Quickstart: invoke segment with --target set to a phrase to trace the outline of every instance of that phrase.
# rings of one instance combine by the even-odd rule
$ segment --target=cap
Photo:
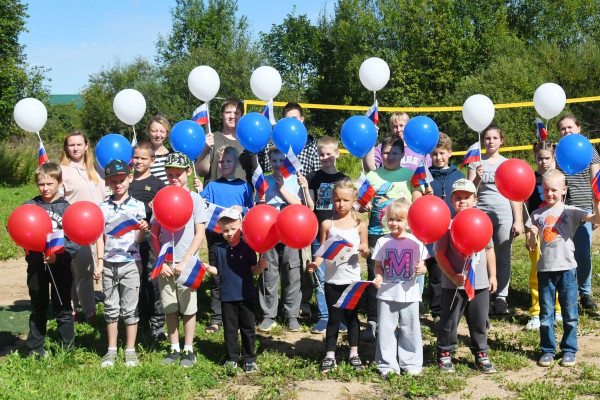
[[[180,152],[175,152],[173,153],[169,153],[166,159],[164,166],[165,168],[169,167],[178,168],[187,168],[192,167],[189,158],[184,154]]]
[[[242,215],[237,209],[231,208],[226,208],[220,213],[218,217],[218,221],[222,219],[223,218],[228,218],[234,220],[240,220],[242,219]]]
[[[106,164],[105,171],[105,177],[107,178],[119,174],[129,174],[130,172],[129,166],[123,160],[113,159]]]
[[[462,178],[455,181],[452,186],[452,194],[456,191],[464,191],[475,194],[477,191],[473,182],[467,179],[463,178]]]

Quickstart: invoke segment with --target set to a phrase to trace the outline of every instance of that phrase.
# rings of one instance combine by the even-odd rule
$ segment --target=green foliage
[[[25,185],[10,187],[0,185],[0,196],[3,200],[0,209],[0,226],[4,227],[0,231],[0,260],[20,257],[24,255],[23,250],[13,242],[5,228],[9,217],[13,210],[28,200],[39,194],[36,184],[30,184]]]
[[[38,163],[38,146],[36,141],[30,138],[23,138],[15,139],[11,141],[5,140],[2,146],[0,146],[0,165],[6,166],[2,174],[0,174],[0,185],[14,186],[33,181],[33,173],[37,167]]]

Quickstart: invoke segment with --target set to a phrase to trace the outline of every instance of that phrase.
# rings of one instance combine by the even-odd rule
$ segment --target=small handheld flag
[[[374,104],[367,110],[366,114],[365,114],[367,118],[371,119],[375,125],[378,125],[379,121],[378,104],[377,100],[375,100]]]
[[[44,253],[47,258],[53,254],[59,254],[64,252],[65,243],[64,236],[64,230],[58,230],[58,231],[47,234],[46,248]]]
[[[429,170],[423,160],[422,163],[418,166],[413,175],[411,179],[411,182],[414,188],[420,187],[421,185],[428,186],[429,183],[433,181],[433,178]]]
[[[105,227],[104,234],[116,237],[120,237],[131,231],[140,229],[140,225],[137,220],[127,215],[121,215],[111,222]]]
[[[265,116],[269,121],[271,125],[275,125],[276,121],[274,116],[273,105],[273,99],[271,98],[266,104],[261,114]]]
[[[218,224],[218,217],[225,208],[212,203],[207,203],[207,212],[209,216],[209,219],[207,223],[206,228],[216,233],[221,233],[221,230]]]
[[[363,172],[361,172],[360,178],[356,181],[355,185],[358,191],[358,202],[361,206],[365,207],[371,200],[375,196],[375,192],[373,188],[370,184]]]
[[[281,168],[281,173],[285,179],[295,174],[300,172],[302,169],[302,165],[293,152],[291,146]]]
[[[200,106],[193,112],[192,119],[194,121],[201,125],[205,125],[208,124],[209,120],[207,103],[205,103]]]
[[[592,188],[592,190],[597,201],[600,201],[600,170],[593,179],[591,184]]]
[[[49,161],[49,159],[42,142],[40,140],[39,144],[38,163],[38,165],[40,165],[44,163]]]
[[[175,281],[175,282],[187,287],[193,290],[197,289],[200,285],[202,281],[206,271],[206,266],[202,263],[195,257],[190,258],[181,274]]]
[[[259,165],[252,176],[252,182],[259,195],[259,198],[262,198],[264,195],[269,186],[262,169]]]
[[[316,257],[321,257],[328,260],[333,260],[340,257],[348,254],[353,246],[350,242],[337,235],[329,238],[325,241],[314,255]]]
[[[359,301],[362,294],[368,285],[372,284],[372,281],[357,281],[350,284],[344,291],[337,302],[334,307],[351,310],[355,308]]]
[[[467,149],[464,160],[463,161],[460,166],[460,168],[463,168],[466,164],[478,162],[481,162],[481,152],[479,142],[476,142]]]
[[[467,265],[465,269],[466,277],[465,283],[464,285],[464,289],[469,299],[472,300],[475,296],[475,291],[474,287],[475,283],[475,272],[473,266],[473,256],[471,256]]]
[[[543,140],[547,140],[548,136],[547,131],[545,126],[540,118],[536,118],[537,136],[538,140],[543,141]]]
[[[159,275],[162,270],[163,266],[166,261],[173,262],[173,249],[172,242],[167,242],[162,246],[159,254],[154,268],[151,275],[151,279],[155,279]]]

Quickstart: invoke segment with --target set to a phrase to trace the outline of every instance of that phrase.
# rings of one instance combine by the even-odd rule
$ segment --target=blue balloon
[[[252,112],[242,116],[237,125],[236,131],[237,133],[237,139],[244,148],[253,153],[257,153],[266,147],[270,139],[272,128],[268,118],[261,114],[256,112]]]
[[[439,130],[437,125],[431,118],[424,116],[417,116],[408,121],[404,129],[404,140],[407,146],[413,151],[422,155],[428,155],[436,146],[439,139]]]
[[[570,134],[563,137],[558,143],[555,152],[557,163],[564,172],[569,175],[574,175],[586,169],[591,163],[593,155],[593,150],[592,145],[588,139],[580,134]]]
[[[193,161],[199,156],[205,147],[206,139],[205,133],[202,127],[196,122],[189,120],[184,120],[175,124],[172,129],[170,135],[170,141],[171,145],[175,151],[184,153],[187,156]]]
[[[297,155],[302,151],[307,142],[307,136],[308,136],[306,128],[300,120],[291,117],[287,117],[278,121],[273,128],[272,134],[273,138],[273,142],[277,149],[284,154],[287,154],[291,146],[294,154]]]
[[[101,138],[97,144],[95,150],[96,158],[103,170],[110,161],[116,159],[121,160],[127,163],[132,159],[132,145],[123,135],[111,133]]]
[[[353,116],[345,121],[341,129],[341,140],[346,150],[356,157],[361,158],[365,156],[373,147],[377,138],[377,130],[375,124],[370,119],[365,116]]]

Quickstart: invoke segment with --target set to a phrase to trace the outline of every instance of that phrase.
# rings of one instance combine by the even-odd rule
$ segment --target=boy
[[[260,259],[260,266],[256,261],[256,254],[240,237],[242,224],[241,223],[242,215],[236,208],[225,208],[218,217],[218,222],[225,241],[216,245],[214,250],[216,266],[206,265],[207,270],[211,275],[220,276],[220,297],[222,314],[224,326],[224,337],[227,359],[224,366],[233,370],[237,368],[240,355],[238,344],[238,328],[241,335],[243,370],[248,373],[257,371],[255,347],[255,323],[254,302],[256,295],[253,280],[253,274],[258,275],[266,268],[266,259]]]
[[[528,245],[533,249],[536,245],[536,238],[540,229],[540,257],[537,264],[538,286],[540,301],[540,346],[543,353],[537,364],[546,368],[553,363],[556,350],[556,344],[554,332],[555,299],[557,291],[562,312],[564,333],[560,345],[563,354],[561,364],[566,367],[574,365],[577,346],[578,309],[577,302],[577,263],[575,259],[575,247],[573,239],[581,221],[600,224],[600,213],[598,200],[594,200],[594,215],[578,208],[564,204],[562,200],[567,191],[565,175],[557,169],[550,169],[543,175],[542,188],[546,205],[533,212],[525,226],[530,229],[527,235]]]
[[[289,331],[300,331],[298,319],[301,297],[301,271],[299,254],[298,250],[289,247],[280,242],[275,247],[264,253],[264,257],[267,263],[267,267],[260,282],[259,301],[264,317],[258,328],[259,331],[267,331],[276,326],[275,320],[278,310],[278,291],[280,276],[282,274],[282,285],[281,294]],[[261,203],[270,205],[279,210],[289,204],[302,204],[302,200],[308,197],[308,185],[305,178],[301,176],[291,176],[285,179],[280,171],[286,156],[279,151],[275,146],[271,146],[268,151],[270,161],[274,174],[265,177],[269,186],[263,198],[256,200]]]
[[[307,176],[310,198],[307,198],[308,207],[313,208],[318,221],[319,229],[323,220],[330,219],[333,215],[332,190],[335,183],[348,177],[344,174],[338,171],[336,167],[336,160],[340,157],[338,142],[334,137],[324,137],[319,140],[317,144],[318,148],[319,160],[321,164],[321,169]],[[328,320],[328,310],[324,292],[325,268],[324,261],[317,269],[315,273],[317,281],[315,285],[315,294],[318,310],[318,320],[311,330],[311,332],[316,334],[325,332]],[[312,253],[314,254],[320,246],[320,234],[319,232],[312,245]]]
[[[197,256],[198,250],[204,238],[205,223],[208,219],[205,204],[197,193],[189,190],[187,182],[189,176],[192,172],[189,159],[182,153],[176,152],[169,154],[165,163],[167,177],[171,185],[182,187],[189,191],[193,201],[193,209],[192,216],[185,227],[175,232],[170,232],[161,228],[155,219],[152,220],[152,235],[151,242],[154,253],[157,257],[163,244],[174,241],[173,256],[173,263],[166,262],[158,278],[161,301],[166,317],[170,348],[162,363],[167,364],[173,364],[181,358],[180,365],[188,368],[195,364],[196,358],[193,349],[193,341],[195,330],[197,306],[197,292],[175,282],[190,259]],[[179,313],[183,314],[184,336],[184,343],[183,354],[181,354],[179,332]]]
[[[434,244],[434,252],[436,261],[443,273],[442,279],[441,302],[441,314],[437,342],[437,360],[438,368],[444,372],[454,372],[451,355],[457,344],[457,329],[460,320],[464,313],[468,325],[471,337],[471,344],[470,348],[475,357],[475,367],[488,375],[496,372],[488,357],[487,330],[489,325],[488,314],[490,293],[494,293],[497,288],[496,271],[496,262],[492,239],[485,249],[473,256],[473,265],[475,276],[474,289],[475,297],[470,301],[464,288],[466,277],[462,272],[467,257],[456,248],[450,239],[450,228],[447,233]],[[456,213],[475,207],[477,202],[475,185],[469,180],[462,178],[453,183],[450,200]]]
[[[130,196],[128,192],[129,184],[133,178],[127,164],[121,160],[111,160],[105,167],[106,184],[112,190],[113,194],[109,199],[100,204],[106,226],[116,219],[125,215],[139,221],[141,229],[137,232],[130,231],[119,237],[107,235],[105,240],[102,235],[97,241],[98,257],[97,268],[94,272],[94,279],[103,278],[102,285],[105,296],[104,307],[104,314],[107,325],[108,341],[108,350],[102,361],[101,367],[113,367],[117,358],[118,319],[121,315],[126,326],[126,339],[125,362],[127,366],[137,366],[138,362],[135,347],[138,320],[137,309],[139,294],[140,277],[138,268],[136,264],[136,255],[131,253],[130,249],[134,242],[141,243],[144,237],[144,231],[148,226],[147,222],[142,219],[146,216],[143,203]]]
[[[27,251],[25,257],[27,264],[27,281],[32,309],[29,321],[30,331],[27,338],[26,343],[30,355],[42,358],[45,354],[43,347],[46,333],[47,314],[50,295],[57,326],[57,332],[62,346],[67,349],[74,341],[74,321],[71,304],[71,287],[72,283],[71,260],[80,247],[65,237],[64,252],[47,256],[40,252]],[[62,182],[62,170],[56,162],[46,162],[38,167],[35,171],[35,176],[40,195],[24,203],[40,206],[47,212],[52,222],[54,232],[62,229],[62,217],[69,204],[64,198],[59,195],[58,190]],[[51,288],[49,294],[49,284]]]

